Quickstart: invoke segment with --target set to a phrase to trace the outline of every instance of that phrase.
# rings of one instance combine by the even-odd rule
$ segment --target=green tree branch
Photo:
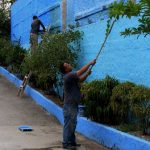
[[[130,19],[132,18],[130,17],[137,16],[138,18],[138,23],[139,23],[137,27],[133,27],[127,28],[122,32],[121,31],[121,35],[126,36],[134,35],[138,35],[139,36],[143,34],[145,36],[149,35],[150,33],[150,0],[140,0],[139,3],[135,3],[130,0],[129,0],[125,3],[121,1],[119,3],[115,1],[110,7],[109,11],[109,15],[111,19],[114,18],[118,20],[121,18],[126,17]]]

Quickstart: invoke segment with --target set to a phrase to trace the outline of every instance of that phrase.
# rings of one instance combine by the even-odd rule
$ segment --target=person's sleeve
[[[40,22],[41,27],[42,25],[43,30],[45,30],[45,27],[41,21]]]
[[[75,80],[79,81],[79,77],[77,76],[77,72],[73,72],[72,74],[71,72],[71,78]]]
[[[73,81],[77,81],[78,83],[79,79],[76,72],[72,72],[70,73],[64,78],[66,82],[71,83]]]

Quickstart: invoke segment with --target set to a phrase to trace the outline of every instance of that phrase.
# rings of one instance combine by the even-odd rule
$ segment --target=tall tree
[[[16,1],[14,0],[0,0],[0,37],[9,37],[10,33],[10,9],[11,5]]]

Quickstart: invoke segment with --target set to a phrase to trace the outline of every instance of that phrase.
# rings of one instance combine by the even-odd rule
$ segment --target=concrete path
[[[17,88],[0,75],[0,150],[63,150],[62,147],[61,143],[62,139],[62,127],[59,123],[56,118],[46,112],[31,99],[32,98],[26,97],[22,97],[24,98],[17,97]],[[77,135],[77,142],[81,144],[81,147],[76,149],[79,150],[107,150],[107,149],[96,143],[87,139],[82,136],[78,134]],[[31,132],[22,132],[17,128],[22,125],[27,125],[31,126],[34,130]]]

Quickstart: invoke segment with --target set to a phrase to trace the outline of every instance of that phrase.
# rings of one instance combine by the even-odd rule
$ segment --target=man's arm
[[[40,20],[40,25],[41,25],[44,31],[45,31],[45,27],[41,21]]]
[[[91,74],[91,70],[88,70],[88,71],[79,77],[79,79],[81,82],[85,80],[87,79],[85,78],[89,77],[87,76]]]
[[[96,62],[96,60],[94,60],[84,66],[79,70],[77,72],[77,76],[79,77],[85,73],[92,64],[93,66]]]

